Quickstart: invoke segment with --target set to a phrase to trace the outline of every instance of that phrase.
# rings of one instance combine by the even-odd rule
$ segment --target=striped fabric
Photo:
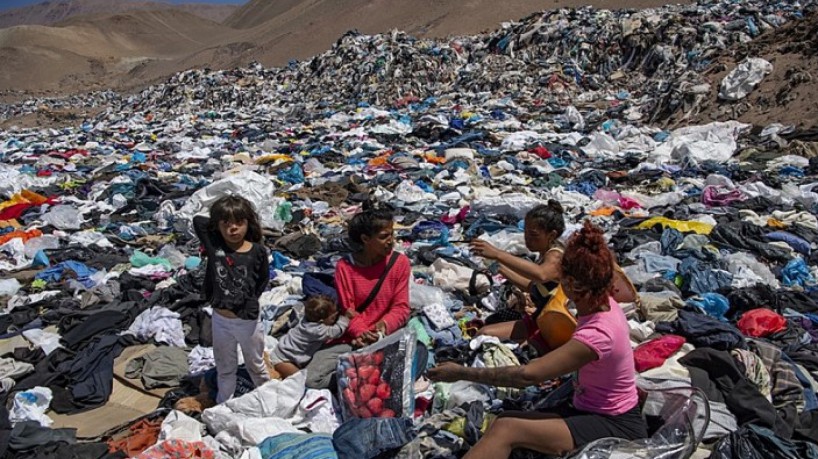
[[[300,434],[287,433],[268,438],[258,445],[261,455],[263,459],[339,459],[333,446],[332,436],[327,434]]]

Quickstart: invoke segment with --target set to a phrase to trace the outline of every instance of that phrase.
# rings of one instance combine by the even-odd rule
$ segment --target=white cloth
[[[730,159],[738,148],[737,139],[741,131],[748,129],[750,125],[732,121],[726,122],[714,122],[706,125],[685,127],[674,130],[668,140],[656,148],[649,156],[656,162],[667,163],[672,159],[679,161],[688,158],[698,162],[710,160],[720,163],[724,163]]]
[[[12,358],[0,358],[0,378],[16,378],[28,374],[34,370],[34,366],[28,363],[18,361]]]
[[[202,441],[202,433],[205,427],[202,423],[177,410],[172,410],[163,421],[158,439],[160,442],[165,440],[174,439],[182,440],[190,442]]]
[[[60,343],[61,336],[56,333],[44,331],[44,330],[35,328],[23,331],[22,335],[36,347],[42,349],[45,354],[48,355],[56,349],[62,347]]]
[[[69,241],[73,243],[77,243],[85,247],[93,245],[102,248],[113,248],[113,245],[104,234],[91,230],[87,230],[74,233],[69,236]]]
[[[449,311],[440,303],[430,303],[423,306],[423,311],[426,316],[433,325],[436,330],[440,330],[450,328],[456,324]]]
[[[329,390],[325,389],[318,390],[314,389],[307,389],[296,410],[296,412],[291,421],[294,426],[300,429],[307,429],[311,432],[316,433],[325,433],[332,434],[340,425],[340,413],[336,412],[333,403],[333,395]]]
[[[141,340],[146,341],[152,338],[158,342],[163,343],[182,348],[186,347],[184,330],[179,314],[161,306],[155,306],[142,312],[134,321],[129,328],[124,334],[134,335]]]
[[[640,343],[646,340],[654,333],[655,329],[655,324],[651,321],[640,322],[635,320],[628,320],[628,324],[630,331],[630,335],[631,339],[639,343]]]
[[[216,439],[228,448],[234,450],[256,445],[271,436],[289,432],[299,432],[289,419],[293,419],[305,392],[306,373],[302,371],[284,380],[274,380],[267,382],[248,394],[227,401],[203,412],[202,419],[211,432],[219,432]]]
[[[204,347],[199,345],[192,350],[188,356],[189,372],[192,374],[196,374],[204,372],[216,366],[214,354],[212,347]]]

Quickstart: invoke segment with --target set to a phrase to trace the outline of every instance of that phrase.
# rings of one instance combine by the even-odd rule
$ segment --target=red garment
[[[640,373],[663,365],[666,360],[680,349],[686,342],[685,338],[677,335],[666,335],[659,338],[653,339],[638,346],[633,352],[636,370]]]
[[[763,337],[784,330],[787,326],[787,322],[784,317],[769,309],[760,308],[748,311],[743,314],[737,324],[740,331],[745,335],[751,337]]]
[[[26,203],[21,203],[10,206],[0,211],[0,221],[16,219],[20,217],[24,212],[31,208],[36,206],[34,204]]]
[[[456,215],[452,216],[446,215],[439,220],[443,223],[449,225],[453,225],[457,223],[462,223],[468,215],[470,211],[470,206],[466,206],[459,211]]]
[[[529,150],[529,152],[536,154],[538,156],[543,159],[548,159],[552,157],[552,156],[548,149],[542,146],[538,146],[534,148]]]
[[[368,331],[372,331],[377,323],[382,320],[386,323],[387,335],[406,325],[410,313],[409,298],[409,284],[411,276],[411,266],[408,258],[401,253],[387,275],[378,294],[366,310],[351,319],[346,334],[335,342],[346,343]],[[342,312],[356,308],[364,302],[371,292],[385,268],[391,253],[381,263],[368,267],[354,266],[348,259],[342,259],[337,264],[335,278],[336,287]]]

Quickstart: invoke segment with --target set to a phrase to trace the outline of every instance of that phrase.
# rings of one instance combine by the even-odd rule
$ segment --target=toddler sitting
[[[276,372],[284,379],[296,373],[307,365],[315,354],[327,340],[339,338],[344,334],[349,323],[349,318],[345,316],[339,316],[337,305],[331,298],[319,295],[309,297],[305,302],[305,312],[304,317],[298,325],[290,330],[279,341],[274,351],[270,356],[270,360]]]

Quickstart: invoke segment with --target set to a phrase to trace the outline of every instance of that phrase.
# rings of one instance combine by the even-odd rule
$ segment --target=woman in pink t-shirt
[[[577,372],[573,403],[559,406],[549,412],[506,412],[495,421],[485,435],[465,457],[469,459],[482,458],[507,458],[515,448],[525,448],[549,454],[563,454],[600,438],[612,437],[635,439],[647,437],[647,428],[639,407],[633,355],[629,340],[629,331],[624,313],[611,296],[614,273],[614,258],[604,239],[602,231],[586,220],[582,229],[573,235],[567,245],[562,261],[561,283],[565,294],[575,303],[578,313],[578,324],[572,338],[564,345],[524,366],[492,368],[473,368],[447,363],[429,370],[431,380],[451,382],[466,380],[503,387],[529,387],[568,373]]]

